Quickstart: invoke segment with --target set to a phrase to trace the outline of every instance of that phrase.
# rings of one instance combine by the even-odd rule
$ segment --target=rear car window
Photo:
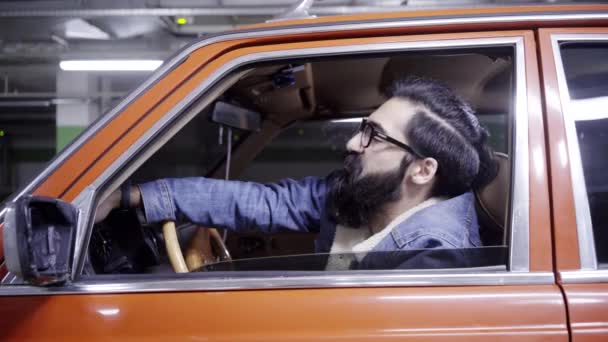
[[[569,106],[574,120],[584,176],[598,263],[602,266],[608,265],[608,203],[608,56],[608,43],[601,42],[585,43],[565,43],[560,46],[570,101]]]

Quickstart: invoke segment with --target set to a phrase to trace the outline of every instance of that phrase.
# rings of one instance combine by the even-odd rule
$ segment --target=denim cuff
[[[144,212],[147,223],[155,223],[167,221],[175,221],[176,217],[174,205],[168,183],[163,179],[156,181],[140,184],[138,186],[140,190],[144,208]]]

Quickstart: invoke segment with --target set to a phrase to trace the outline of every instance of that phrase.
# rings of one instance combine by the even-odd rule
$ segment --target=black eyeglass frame
[[[373,139],[378,138],[381,140],[391,143],[407,151],[415,156],[420,159],[426,158],[411,147],[406,144],[399,141],[383,133],[378,131],[373,125],[368,122],[368,119],[364,118],[361,122],[359,129],[359,133],[361,133],[360,142],[361,147],[366,148],[370,146]],[[371,129],[369,136],[368,141],[364,143],[365,135],[365,129]]]

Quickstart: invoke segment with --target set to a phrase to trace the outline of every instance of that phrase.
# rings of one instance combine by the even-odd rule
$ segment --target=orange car
[[[11,198],[2,211],[4,263],[0,272],[0,340],[156,340],[181,339],[220,341],[255,340],[259,341],[346,340],[364,341],[424,339],[454,341],[501,339],[557,341],[608,340],[608,214],[608,58],[608,5],[528,7],[370,14],[275,22],[203,38],[179,51],[147,80],[64,149],[34,181]],[[105,221],[95,225],[95,212],[100,203],[125,182],[141,182],[162,177],[202,176],[263,182],[327,173],[339,165],[344,143],[360,120],[384,101],[378,89],[385,78],[413,74],[442,80],[476,108],[478,119],[490,131],[500,170],[494,181],[475,195],[484,246],[471,251],[471,263],[448,268],[376,269],[329,269],[321,255],[311,254],[315,234],[228,232],[179,222],[158,226],[141,224],[138,211],[116,211]],[[218,115],[218,103],[230,103],[229,115]]]

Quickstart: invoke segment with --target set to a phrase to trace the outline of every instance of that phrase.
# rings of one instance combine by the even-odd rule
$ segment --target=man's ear
[[[411,179],[414,184],[422,185],[430,183],[433,179],[437,172],[438,166],[437,161],[433,158],[428,157],[423,159],[414,161],[411,168]]]

